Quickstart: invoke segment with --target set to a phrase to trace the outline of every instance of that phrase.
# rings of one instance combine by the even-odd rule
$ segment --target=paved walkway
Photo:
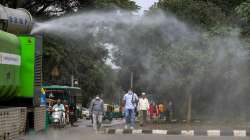
[[[90,121],[86,120],[85,120],[78,123],[79,127],[69,127],[61,129],[50,129],[47,133],[43,133],[35,135],[31,135],[27,136],[17,139],[18,140],[126,140],[130,139],[137,140],[163,140],[167,139],[176,140],[249,140],[249,137],[244,136],[248,134],[247,130],[246,132],[240,131],[236,131],[228,133],[229,134],[236,134],[236,137],[229,136],[229,135],[225,137],[223,131],[219,130],[214,130],[208,131],[203,135],[192,137],[194,135],[198,133],[196,132],[191,130],[185,131],[183,130],[179,132],[180,131],[168,130],[155,130],[147,129],[143,130],[143,129],[134,130],[112,129],[114,128],[118,126],[118,127],[122,128],[123,126],[124,121],[120,120],[116,120],[111,124],[105,124],[108,133],[101,132],[97,133],[94,131],[90,125]]]

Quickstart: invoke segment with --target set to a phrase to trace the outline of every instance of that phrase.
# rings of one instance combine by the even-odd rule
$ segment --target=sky
[[[137,5],[138,5],[142,8],[139,10],[140,15],[144,13],[143,12],[144,10],[148,10],[154,3],[160,1],[158,0],[133,0],[131,1],[135,1]]]

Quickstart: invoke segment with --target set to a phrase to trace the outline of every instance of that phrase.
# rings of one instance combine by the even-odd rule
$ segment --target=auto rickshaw
[[[103,120],[107,120],[112,121],[113,119],[114,106],[109,104],[104,104],[104,115]]]
[[[78,114],[81,114],[78,112],[81,112],[81,108],[77,107],[77,105],[81,104],[81,89],[77,87],[62,86],[58,85],[54,85],[50,86],[43,86],[43,89],[45,89],[46,95],[47,100],[52,102],[48,103],[48,104],[50,108],[53,107],[54,104],[53,101],[55,102],[57,99],[61,99],[62,101],[66,100],[69,106],[69,113],[71,117],[69,117],[75,121],[79,120],[77,119],[82,117]],[[49,118],[51,118],[51,114],[49,113]],[[49,112],[49,110],[47,111]]]

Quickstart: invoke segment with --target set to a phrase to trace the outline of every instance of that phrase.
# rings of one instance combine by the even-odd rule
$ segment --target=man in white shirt
[[[147,117],[147,111],[149,108],[149,102],[146,96],[146,93],[144,92],[142,92],[142,94],[141,98],[139,98],[138,108],[139,112],[140,121],[140,125],[143,126],[146,121]]]
[[[60,111],[61,111],[65,112],[65,108],[63,104],[62,104],[60,99],[58,99],[57,102],[53,107],[53,111],[57,111],[55,110]]]
[[[65,112],[65,108],[63,104],[62,104],[60,99],[58,99],[57,102],[53,107],[53,111],[61,111],[62,113],[62,118],[61,119],[64,124],[65,122],[65,115],[66,117]]]
[[[128,92],[128,93],[125,94],[123,98],[123,102],[125,106],[125,118],[126,122],[125,129],[129,129],[128,128],[130,124],[130,129],[134,129],[135,125],[135,113],[136,115],[135,109],[137,105],[138,101],[138,97],[132,90],[131,88]]]

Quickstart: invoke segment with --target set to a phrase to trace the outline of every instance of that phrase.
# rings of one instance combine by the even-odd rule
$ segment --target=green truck
[[[29,35],[32,27],[32,18],[29,12],[24,9],[13,9],[4,7],[0,5],[0,139],[13,139],[17,137],[21,134],[27,132],[31,130],[38,131],[45,129],[46,107],[41,101],[42,69],[42,37],[40,36]]]

